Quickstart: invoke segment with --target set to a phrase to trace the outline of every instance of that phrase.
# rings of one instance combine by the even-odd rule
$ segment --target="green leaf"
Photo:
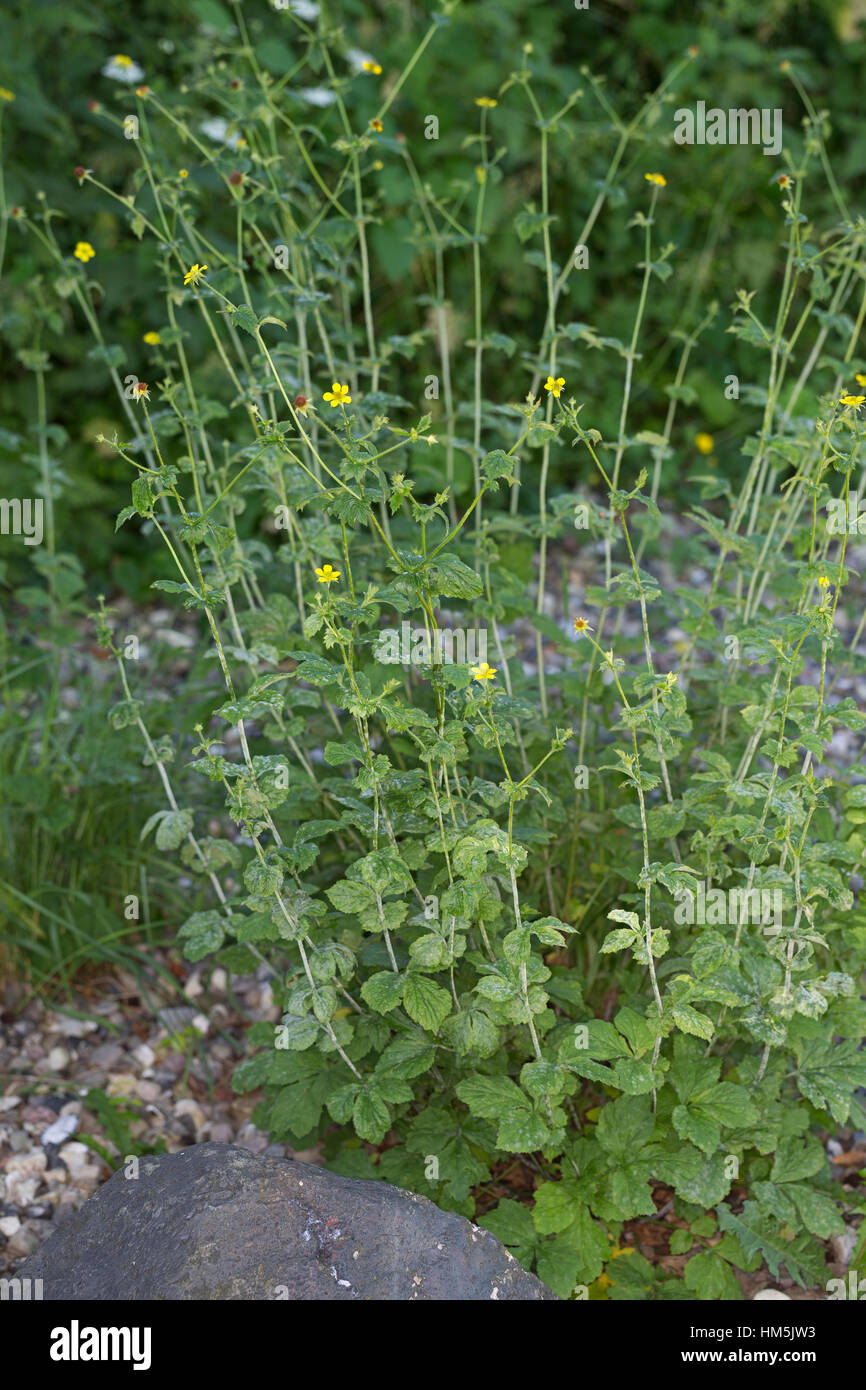
[[[709,1301],[725,1301],[742,1300],[742,1295],[739,1284],[728,1263],[712,1251],[703,1251],[690,1259],[685,1267],[684,1274],[684,1281],[687,1287],[692,1290],[698,1299]]]
[[[425,1036],[397,1038],[388,1045],[382,1053],[376,1065],[376,1073],[388,1072],[405,1079],[411,1078],[429,1071],[433,1064],[435,1055],[434,1048]]]
[[[387,1013],[400,1003],[406,983],[405,977],[393,971],[383,971],[375,974],[365,981],[361,989],[362,996],[366,1003],[377,1012],[381,1014]]]
[[[471,599],[479,597],[483,589],[481,578],[468,566],[455,555],[443,550],[428,565],[427,572],[430,576],[434,588],[441,596]]]
[[[183,923],[178,932],[178,940],[182,945],[185,957],[192,961],[197,961],[220,948],[225,938],[225,930],[228,919],[215,909],[194,913]]]
[[[675,1023],[683,1032],[711,1041],[715,1031],[714,1025],[711,1019],[688,1005],[682,1004],[672,1004],[670,1012]]]
[[[790,1238],[781,1231],[773,1230],[767,1220],[761,1216],[758,1206],[753,1200],[747,1200],[739,1217],[725,1204],[719,1205],[717,1212],[720,1228],[736,1237],[747,1257],[759,1252],[766,1261],[772,1277],[778,1280],[785,1269],[801,1287],[822,1287],[826,1278],[826,1266],[821,1255],[808,1238],[796,1238],[794,1231]]]
[[[406,1011],[412,1019],[430,1032],[436,1033],[444,1020],[450,1014],[452,1001],[448,991],[421,975],[412,972],[406,977],[403,995],[403,1004]]]
[[[337,882],[325,890],[328,898],[339,911],[350,914],[357,913],[370,907],[375,899],[374,891],[365,883],[352,881],[344,879]]]
[[[492,1232],[505,1246],[531,1251],[537,1241],[532,1214],[527,1207],[511,1199],[502,1199],[496,1207],[480,1218],[479,1225]]]
[[[634,1158],[636,1151],[645,1146],[652,1135],[655,1125],[655,1121],[649,1100],[642,1096],[624,1096],[604,1106],[599,1117],[597,1135],[599,1142],[606,1151],[622,1162]]]
[[[525,1102],[517,1085],[510,1078],[503,1076],[471,1076],[458,1083],[456,1090],[457,1095],[468,1107],[472,1114],[486,1119],[497,1120],[504,1109]]]

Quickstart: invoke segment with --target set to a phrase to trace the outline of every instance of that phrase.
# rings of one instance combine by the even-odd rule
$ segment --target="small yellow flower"
[[[79,241],[76,245],[72,255],[83,263],[86,263],[96,255],[95,250],[89,242],[83,241]]]
[[[133,65],[133,60],[126,55],[120,54],[115,54],[112,60],[118,67],[128,68]]]
[[[694,442],[699,452],[706,455],[712,453],[714,446],[714,439],[712,435],[704,432],[699,432],[695,437]]]
[[[376,75],[381,75],[383,70],[381,65],[375,60],[370,60],[362,62],[363,71]]]
[[[788,174],[782,173],[776,178],[776,182],[779,187],[784,189],[790,187],[793,183],[793,179]]]
[[[205,274],[208,268],[207,264],[202,264],[194,263],[186,273],[183,281],[184,285],[190,285],[197,286]]]
[[[179,172],[179,177],[182,179],[186,179],[188,176],[188,171],[185,169],[181,169]]]
[[[828,589],[830,584],[830,579],[826,576],[823,575],[818,578],[818,585],[823,589]]]
[[[327,564],[322,567],[317,567],[315,570],[318,582],[324,584],[329,584],[338,581],[341,577],[341,571],[335,570],[331,564]]]
[[[492,668],[486,661],[478,666],[471,668],[472,677],[477,681],[493,680],[497,673],[496,668]]]
[[[661,187],[665,187],[667,182],[665,176],[657,172],[655,173],[646,173],[644,177],[649,182],[654,185]]]
[[[666,679],[668,688],[673,688],[678,682],[678,673],[674,672],[667,672]]]
[[[495,108],[498,104],[498,100],[486,97],[475,98],[475,104],[480,107],[485,108]]]
[[[555,378],[550,374],[544,384],[544,389],[549,392],[558,399],[565,384],[565,379],[561,377]]]
[[[574,630],[577,635],[580,635],[584,632],[593,630],[586,620],[582,617],[578,617],[573,624]]]
[[[866,387],[866,374],[859,373],[855,375],[856,382],[862,386]]]
[[[0,100],[11,102],[15,100],[15,94],[4,87],[0,87]]]
[[[482,166],[477,166],[475,171],[476,179],[479,184],[484,184],[486,180],[486,169]]]
[[[150,346],[160,345],[161,341],[159,333],[155,331],[148,331],[143,337],[144,343]]]
[[[149,387],[145,382],[137,381],[134,386],[133,391],[135,400],[141,401],[150,399]]]
[[[849,395],[842,396],[841,400],[841,404],[852,407],[859,407],[866,403],[866,396],[862,395]]]
[[[373,163],[373,169],[376,171],[381,171],[384,167],[384,163],[380,160],[378,160]]]
[[[379,118],[372,118],[369,123],[370,127],[377,132],[382,132],[383,128],[383,124]]]
[[[330,403],[331,407],[335,408],[340,405],[345,405],[351,403],[352,398],[349,393],[350,389],[347,384],[343,384],[333,381],[331,391],[324,393],[323,399]]]

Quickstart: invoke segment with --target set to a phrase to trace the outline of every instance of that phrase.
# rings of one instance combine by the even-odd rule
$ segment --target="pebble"
[[[116,1042],[109,1042],[99,1046],[89,1054],[88,1061],[91,1066],[108,1069],[117,1065],[124,1057],[124,1050]]]
[[[149,1103],[153,1103],[159,1100],[163,1093],[161,1086],[154,1081],[150,1080],[142,1080],[137,1082],[135,1089],[136,1096],[144,1102]]]
[[[40,1148],[26,1153],[12,1156],[5,1161],[4,1168],[8,1177],[14,1175],[28,1176],[37,1175],[41,1177],[47,1167],[47,1159],[45,1154]]]
[[[831,1237],[830,1243],[834,1258],[838,1262],[846,1267],[850,1264],[850,1260],[857,1243],[858,1233],[854,1228],[849,1227],[841,1234]]]
[[[6,1183],[6,1195],[9,1201],[22,1208],[31,1203],[39,1188],[41,1180],[39,1177],[25,1176],[15,1173],[7,1174]]]
[[[206,1117],[199,1104],[191,1098],[183,1098],[175,1105],[175,1115],[179,1117],[188,1117],[192,1120],[196,1133],[206,1124]]]
[[[47,1060],[51,1069],[56,1072],[61,1072],[68,1066],[71,1059],[71,1055],[67,1049],[61,1046],[54,1046],[49,1052]]]
[[[8,1240],[6,1254],[16,1259],[25,1257],[33,1252],[41,1244],[42,1234],[25,1225]]]
[[[118,1098],[132,1095],[136,1090],[138,1084],[138,1077],[133,1073],[112,1073],[105,1088],[105,1094],[111,1098]]]
[[[64,1142],[79,1128],[79,1119],[77,1113],[68,1113],[62,1115],[46,1128],[40,1136],[40,1141],[44,1146],[49,1144],[56,1145]]]
[[[51,1219],[53,1215],[54,1209],[53,1204],[49,1201],[32,1204],[26,1207],[24,1214],[27,1218],[39,1220]]]

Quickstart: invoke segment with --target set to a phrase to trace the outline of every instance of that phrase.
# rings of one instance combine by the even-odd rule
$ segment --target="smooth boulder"
[[[260,1157],[229,1144],[206,1143],[172,1154],[140,1158],[137,1178],[118,1171],[15,1272],[18,1278],[42,1279],[45,1300],[556,1300],[556,1295],[520,1266],[493,1235],[456,1214],[443,1212],[427,1199],[383,1182],[351,1179],[290,1159]]]

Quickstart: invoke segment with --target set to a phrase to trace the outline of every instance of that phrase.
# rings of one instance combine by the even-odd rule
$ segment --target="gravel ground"
[[[207,1140],[234,1143],[255,1153],[295,1156],[285,1144],[272,1144],[250,1119],[261,1095],[234,1095],[229,1080],[244,1051],[243,1039],[248,1023],[279,1018],[263,966],[261,976],[227,977],[225,970],[193,971],[181,982],[188,1004],[162,998],[155,985],[146,1003],[134,978],[120,974],[98,980],[62,1014],[35,999],[23,1007],[15,986],[7,987],[0,1019],[0,1276],[28,1255],[111,1174],[112,1168],[87,1142],[93,1140],[112,1155],[125,1155],[131,1145],[150,1147],[161,1144],[170,1152]],[[125,1133],[113,1144],[103,1116],[85,1098],[94,1091],[123,1109]],[[318,1159],[316,1149],[296,1154],[307,1162]]]

